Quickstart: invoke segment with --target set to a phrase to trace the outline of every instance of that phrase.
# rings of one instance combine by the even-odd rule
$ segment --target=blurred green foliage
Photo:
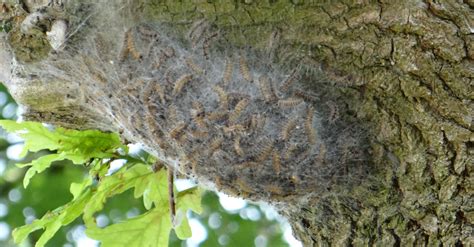
[[[0,130],[0,246],[15,246],[10,235],[13,229],[32,222],[35,219],[41,218],[46,213],[66,203],[72,199],[69,189],[71,183],[77,183],[83,180],[88,173],[88,168],[81,166],[75,166],[69,161],[65,160],[55,162],[50,169],[32,178],[28,188],[24,189],[22,183],[26,169],[15,167],[16,162],[26,163],[50,152],[29,153],[23,158],[15,157],[14,151],[21,145],[21,140]],[[189,212],[191,220],[197,220],[207,236],[198,246],[288,246],[287,242],[283,240],[282,226],[273,218],[268,219],[265,212],[258,205],[248,204],[243,208],[229,212],[219,203],[219,196],[212,192],[205,192],[202,202],[203,213],[199,215]],[[119,222],[146,212],[141,201],[134,198],[132,189],[109,199],[97,218],[100,225],[104,226]],[[81,246],[77,244],[85,238],[83,222],[80,218],[70,225],[60,229],[48,243],[47,247],[68,246]],[[0,107],[2,119],[16,119],[17,106],[2,84],[0,86]],[[170,246],[193,246],[192,242],[179,240],[172,231],[170,238]],[[35,243],[41,235],[42,231],[35,231],[29,237],[29,243]],[[248,217],[245,212],[252,212],[253,217]],[[6,230],[9,235],[4,235]],[[15,158],[20,160],[11,160]]]

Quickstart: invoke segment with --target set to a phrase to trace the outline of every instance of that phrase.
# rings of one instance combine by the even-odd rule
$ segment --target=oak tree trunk
[[[274,202],[282,214],[288,218],[297,237],[306,246],[467,246],[474,244],[474,177],[474,125],[474,2],[470,1],[320,1],[271,0],[267,1],[215,1],[187,2],[138,1],[130,6],[130,11],[144,20],[166,23],[174,28],[177,36],[185,36],[192,23],[204,19],[216,28],[235,48],[244,45],[263,50],[268,44],[268,37],[278,31],[278,49],[305,64],[305,69],[318,68],[336,90],[331,96],[347,108],[341,113],[354,116],[367,127],[371,167],[370,176],[353,186],[333,189],[339,191],[294,202]],[[118,130],[110,120],[101,119],[101,114],[88,111],[82,105],[71,105],[54,96],[56,92],[67,91],[68,85],[59,83],[47,84],[27,83],[37,78],[30,77],[7,85],[18,102],[31,108],[26,118],[78,128],[94,128]],[[19,48],[26,45],[11,37],[8,44],[18,57],[22,55]],[[38,53],[22,60],[40,60],[44,51],[30,46],[30,51],[37,49]],[[59,120],[53,116],[59,111],[65,114]],[[75,11],[86,11],[78,7]]]

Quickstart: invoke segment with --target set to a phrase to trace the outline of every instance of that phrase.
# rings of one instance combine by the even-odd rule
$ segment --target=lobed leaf
[[[101,247],[108,247],[156,247],[167,246],[169,239],[169,232],[171,228],[171,222],[165,207],[159,207],[149,211],[146,213],[132,219],[106,227],[102,229],[97,227],[87,229],[86,234],[92,238],[101,241]]]
[[[19,167],[32,166],[26,173],[24,179],[24,188],[28,185],[30,180],[35,174],[40,173],[51,166],[52,162],[66,159],[70,160],[75,164],[83,164],[93,158],[108,158],[113,157],[116,150],[120,148],[127,150],[126,146],[121,144],[119,136],[113,133],[105,133],[95,130],[89,130],[81,131],[58,128],[51,130],[41,123],[25,121],[20,123],[10,120],[0,120],[0,125],[9,132],[16,133],[24,139],[24,148],[21,154],[23,157],[28,151],[35,152],[45,149],[52,151],[57,151],[57,154],[52,154],[41,157],[27,164],[18,165]]]
[[[101,247],[151,247],[168,246],[169,234],[173,227],[169,215],[170,210],[167,204],[159,202],[152,210],[139,216],[104,228],[91,227],[86,230],[86,234],[92,238],[101,241]],[[201,212],[201,189],[194,188],[178,194],[177,202],[177,208],[178,212],[183,212],[184,219],[176,229],[177,236],[183,239],[191,236],[191,231],[184,212],[190,209],[196,212]]]
[[[142,180],[146,180],[148,176],[155,174],[151,170],[149,166],[142,164],[138,164],[128,169],[124,168],[109,176],[105,176],[99,183],[98,186],[94,192],[92,197],[86,206],[84,210],[84,214],[83,218],[85,223],[87,227],[94,227],[95,223],[94,214],[99,211],[102,210],[107,198],[114,196],[134,187],[138,184],[140,184]]]
[[[21,167],[32,166],[27,171],[24,177],[23,184],[25,188],[27,187],[29,183],[31,178],[36,174],[42,172],[51,166],[52,162],[56,161],[63,160],[65,159],[64,155],[56,154],[49,154],[32,161],[31,163],[23,164],[17,164],[17,166]]]
[[[44,229],[46,230],[44,232],[36,243],[34,247],[43,247],[54,235],[60,228],[62,226],[69,224],[81,215],[84,208],[86,204],[86,202],[90,200],[91,196],[90,190],[88,190],[79,197],[64,206],[60,207],[53,211],[46,214],[40,219],[35,220],[30,224],[14,229],[13,233],[12,233],[15,243],[19,244],[23,242],[29,234],[37,230]]]
[[[46,149],[53,151],[57,150],[59,154],[63,152],[69,155],[69,158],[76,164],[81,164],[92,158],[107,158],[119,148],[127,149],[125,145],[121,145],[120,138],[116,133],[106,133],[96,130],[88,130],[82,131],[59,128],[52,130],[40,123],[27,121],[19,123],[11,120],[0,120],[0,126],[4,128],[9,132],[19,134],[25,141],[25,145],[21,155],[25,156],[27,151],[35,152]]]

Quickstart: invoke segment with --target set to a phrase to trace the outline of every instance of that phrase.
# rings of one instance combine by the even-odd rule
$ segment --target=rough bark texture
[[[281,36],[281,48],[293,58],[302,58],[307,64],[312,61],[335,81],[341,95],[350,96],[344,100],[349,112],[355,112],[359,119],[370,124],[371,152],[374,168],[373,177],[352,188],[343,188],[334,194],[329,194],[296,204],[288,203],[279,204],[280,212],[289,219],[298,238],[307,246],[368,246],[468,246],[474,244],[473,232],[474,214],[473,182],[474,144],[473,124],[474,108],[474,3],[470,1],[410,1],[393,3],[381,1],[375,3],[357,2],[334,2],[314,3],[294,1],[227,1],[223,3],[165,3],[153,1],[135,5],[136,10],[150,20],[171,23],[182,36],[192,22],[204,18],[214,25],[236,46],[244,43],[258,49],[267,45],[267,38],[277,28]],[[50,122],[55,119],[40,109],[59,109],[68,104],[58,98],[47,97],[57,91],[63,93],[67,89],[59,84],[35,89],[31,83],[7,85],[20,103],[35,106],[37,113],[33,118]],[[94,127],[105,129],[109,123],[100,119],[100,114],[88,113],[81,118],[71,117],[68,122],[61,118],[61,124],[86,128]],[[19,45],[10,39],[13,49]],[[85,110],[78,107],[75,112]]]

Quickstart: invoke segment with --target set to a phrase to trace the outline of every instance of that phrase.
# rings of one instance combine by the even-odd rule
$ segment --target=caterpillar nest
[[[300,82],[318,80],[304,73],[303,65],[296,64],[291,67],[280,67],[272,62],[274,51],[260,51],[246,47],[232,47],[212,28],[202,26],[206,22],[198,22],[191,29],[185,39],[174,37],[170,28],[162,24],[148,23],[131,27],[107,39],[98,31],[90,35],[78,47],[67,49],[44,62],[40,69],[78,86],[87,107],[102,114],[121,130],[128,140],[142,143],[146,149],[170,166],[208,186],[213,186],[226,193],[255,200],[276,201],[327,193],[335,183],[348,183],[364,173],[365,160],[364,147],[359,140],[360,133],[350,125],[337,123],[338,116],[329,117],[339,107],[335,102],[323,103],[325,90],[312,96]]]

